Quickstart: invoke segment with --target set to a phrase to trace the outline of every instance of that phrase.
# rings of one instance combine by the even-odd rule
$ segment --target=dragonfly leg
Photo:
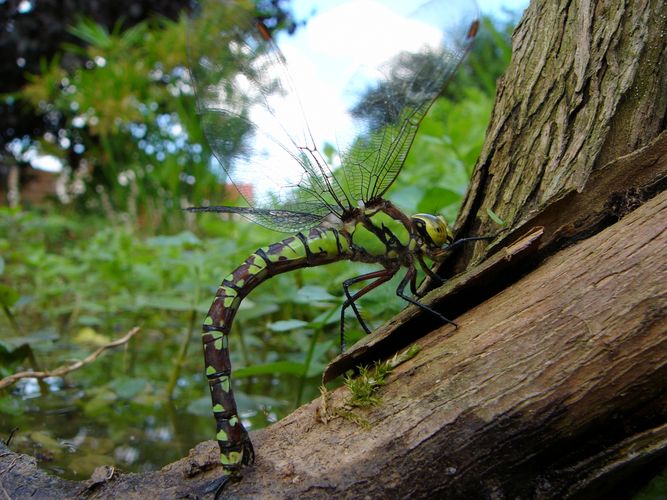
[[[446,280],[433,271],[424,261],[421,255],[417,255],[416,258],[421,268],[428,277],[432,280],[437,283],[438,286],[444,284]],[[411,292],[420,299],[425,294],[420,294],[413,283],[416,278],[411,279]]]
[[[364,295],[392,278],[396,272],[396,269],[384,269],[358,276],[354,278],[344,281],[343,286],[344,292],[346,296],[346,300],[341,309],[340,332],[341,352],[345,351],[344,326],[344,315],[347,307],[351,306],[359,322],[366,334],[372,333],[361,316],[355,302]],[[354,284],[360,282],[372,279],[377,279],[361,289],[354,294],[350,294],[349,287]]]
[[[464,243],[475,241],[480,241],[491,240],[495,239],[498,235],[500,233],[488,236],[480,236],[463,238],[456,240],[444,248],[448,251]]]
[[[434,315],[439,318],[444,322],[452,325],[458,327],[456,323],[448,319],[441,314],[430,307],[415,300],[405,294],[405,289],[407,285],[413,281],[417,271],[414,265],[410,265],[406,274],[397,287],[396,293],[399,297],[412,304]]]

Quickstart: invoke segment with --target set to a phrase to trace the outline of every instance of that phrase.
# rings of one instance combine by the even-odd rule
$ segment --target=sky
[[[307,23],[291,36],[283,35],[278,44],[287,58],[291,74],[304,107],[311,130],[319,137],[318,129],[330,137],[320,137],[331,142],[332,128],[338,134],[349,126],[342,114],[347,105],[341,100],[350,95],[350,81],[361,86],[378,75],[359,75],[359,65],[374,67],[405,49],[417,48],[421,44],[438,45],[431,40],[442,37],[442,32],[453,32],[469,25],[470,21],[480,14],[505,19],[508,11],[520,12],[527,6],[528,0],[478,0],[476,9],[472,0],[443,0],[441,8],[428,11],[424,22],[416,23],[407,21],[418,6],[429,2],[425,0],[408,1],[402,0],[376,0],[296,0],[291,4],[297,19],[308,19]],[[313,16],[313,6],[316,2],[319,7]]]
[[[477,0],[476,2],[482,15],[494,15],[500,17],[504,15],[504,10],[521,11],[528,6],[529,0]],[[313,0],[294,0],[292,4],[295,12],[300,15],[304,16],[308,14],[312,8]],[[341,2],[341,0],[324,0],[316,3],[322,4],[327,8]],[[390,0],[394,3],[400,2],[400,0]]]
[[[270,197],[269,192],[278,194],[283,186],[297,185],[304,174],[301,166],[288,155],[288,150],[296,151],[291,139],[299,146],[324,150],[324,144],[332,144],[337,151],[346,151],[365,125],[348,113],[367,91],[386,79],[393,70],[387,63],[404,51],[420,52],[462,42],[472,23],[480,13],[502,19],[507,15],[504,8],[516,11],[528,0],[482,0],[478,8],[471,0],[446,0],[431,2],[424,0],[322,0],[314,13],[312,1],[296,0],[292,5],[296,19],[307,19],[305,26],[301,26],[291,35],[283,32],[276,35],[278,45],[287,59],[290,74],[299,99],[273,94],[266,99],[272,108],[269,113],[261,104],[250,108],[250,119],[263,132],[250,138],[252,154],[236,163],[232,177],[237,184],[252,184],[258,192]],[[299,102],[304,114],[299,112]],[[270,182],[275,177],[276,185]]]

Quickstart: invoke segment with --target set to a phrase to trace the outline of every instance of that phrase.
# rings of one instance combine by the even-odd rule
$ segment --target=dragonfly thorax
[[[450,244],[453,240],[453,234],[450,229],[446,220],[443,216],[437,216],[429,214],[415,214],[410,218],[418,235],[427,249],[435,249],[440,248],[446,244]]]

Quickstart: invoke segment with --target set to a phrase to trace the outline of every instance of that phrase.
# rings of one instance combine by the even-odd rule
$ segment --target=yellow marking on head
[[[224,411],[224,409],[222,405],[218,403],[213,406],[213,412],[218,413],[220,413]]]
[[[440,247],[452,241],[453,237],[446,220],[441,216],[436,216],[429,214],[416,214],[412,217],[412,221],[420,236],[433,246]]]

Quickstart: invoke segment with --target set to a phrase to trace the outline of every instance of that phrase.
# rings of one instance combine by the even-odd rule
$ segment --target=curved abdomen
[[[251,464],[254,457],[251,443],[239,419],[230,380],[231,370],[227,337],[230,332],[233,320],[243,298],[258,285],[271,277],[294,269],[326,264],[350,257],[350,241],[348,235],[331,228],[315,227],[306,234],[301,233],[257,250],[223,280],[204,322],[202,339],[204,348],[205,370],[211,393],[214,414],[217,424],[217,438],[221,452],[221,461],[226,470],[231,473],[239,470],[242,464]]]

